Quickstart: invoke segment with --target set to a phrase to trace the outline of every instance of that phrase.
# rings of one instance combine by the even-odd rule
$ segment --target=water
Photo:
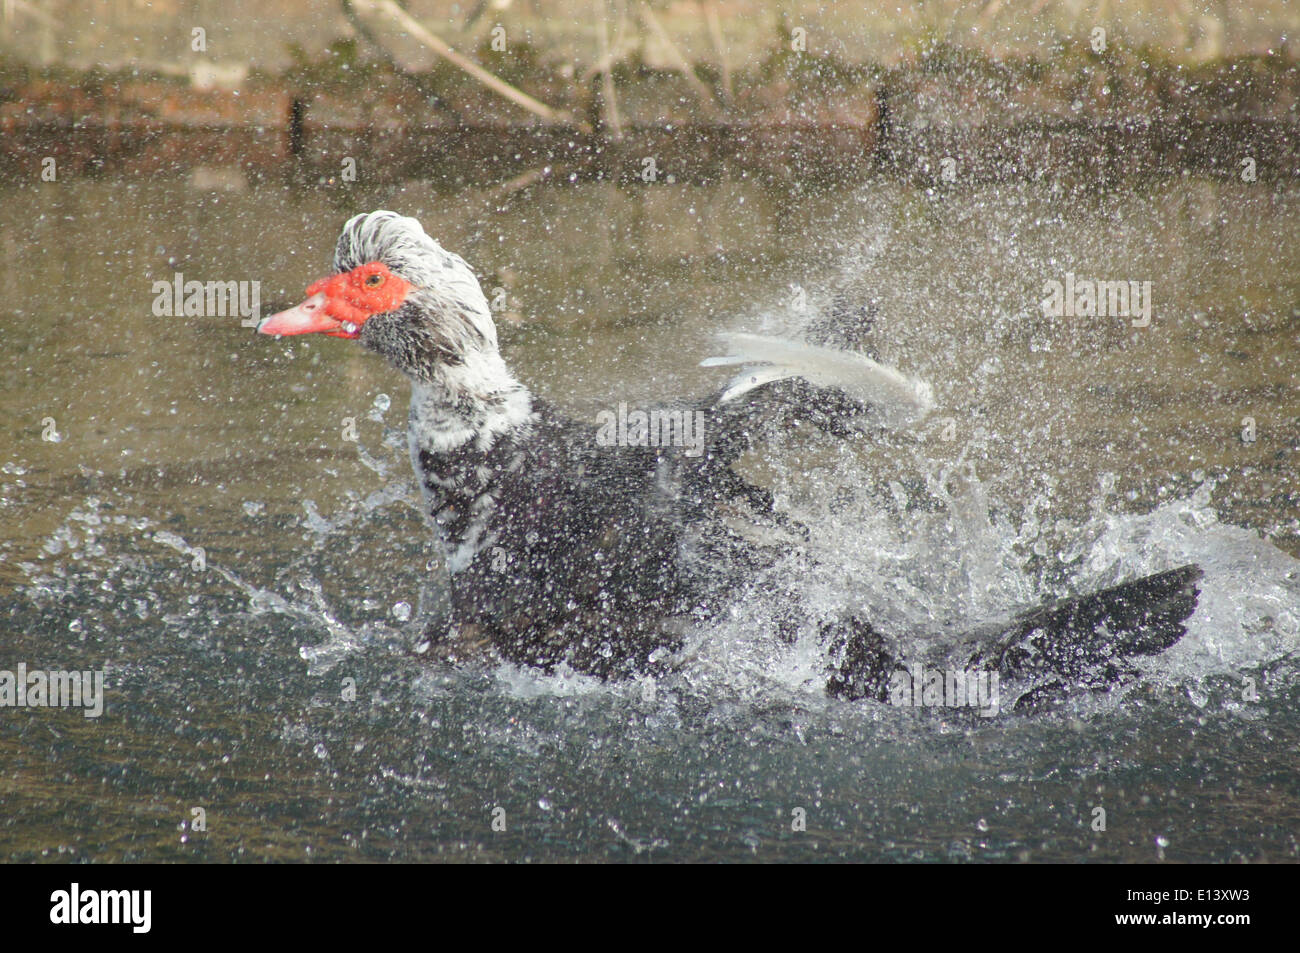
[[[635,188],[590,184],[535,191],[496,214],[486,192],[433,193],[426,187],[296,192],[270,184],[212,192],[181,182],[83,181],[5,190],[0,206],[4,426],[0,433],[0,668],[106,669],[107,711],[96,720],[75,711],[0,708],[0,855],[12,860],[533,859],[1295,860],[1299,825],[1300,490],[1295,475],[1300,436],[1300,189],[1182,177],[1101,193],[1048,182],[926,192],[882,178],[837,190],[777,190],[745,181]],[[413,214],[500,290],[502,343],[519,377],[575,414],[720,387],[726,371],[698,367],[720,330],[789,331],[826,306],[835,288],[881,307],[872,345],[884,360],[933,383],[938,408],[921,428],[844,444],[800,434],[744,462],[813,533],[809,551],[777,568],[798,583],[796,605],[777,604],[762,582],[719,621],[691,635],[687,660],[673,676],[613,685],[511,668],[442,669],[408,655],[403,633],[433,551],[422,525],[404,451],[405,384],[350,341],[258,338],[235,318],[154,316],[153,280],[260,281],[264,311],[293,303],[326,266],[339,225],[352,212],[383,206]],[[827,701],[815,624],[853,606],[886,626],[942,627],[1189,561],[1207,569],[1190,634],[1129,689],[1036,716],[979,717]],[[1153,321],[1042,316],[1043,282],[1078,277],[1153,281]],[[798,638],[785,646],[770,635],[793,616]]]

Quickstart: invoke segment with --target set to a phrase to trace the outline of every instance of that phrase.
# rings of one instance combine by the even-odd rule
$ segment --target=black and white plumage
[[[319,332],[351,338],[386,358],[410,379],[409,445],[411,460],[450,572],[451,624],[428,636],[434,654],[456,658],[482,653],[548,670],[564,662],[579,671],[610,678],[669,665],[686,623],[716,613],[731,592],[780,555],[780,548],[757,537],[798,531],[773,508],[770,493],[742,479],[731,467],[745,450],[802,421],[838,436],[852,431],[864,418],[897,426],[924,415],[933,404],[928,387],[857,353],[821,345],[841,342],[834,333],[820,333],[807,345],[752,335],[730,335],[728,355],[705,363],[744,367],[720,393],[699,402],[682,402],[670,411],[704,423],[693,449],[663,441],[601,440],[598,426],[568,419],[516,380],[499,352],[492,312],[469,265],[431,239],[416,220],[385,210],[348,220],[336,248],[333,276],[313,285],[304,304],[265,320],[259,329],[268,335]],[[1179,638],[1196,599],[1196,568],[1185,568],[984,626],[947,656],[992,665],[1009,676],[1026,676],[1038,688],[1104,685],[1121,677],[1127,656],[1156,653]],[[882,679],[905,660],[865,620],[850,618],[822,629],[831,656],[827,691],[845,698],[881,698]]]

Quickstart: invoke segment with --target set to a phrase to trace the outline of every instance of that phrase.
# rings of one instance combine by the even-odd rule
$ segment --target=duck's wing
[[[750,333],[729,333],[721,336],[729,353],[702,361],[702,366],[722,366],[741,365],[742,369],[716,398],[714,405],[720,409],[777,382],[799,379],[813,386],[809,394],[823,391],[837,396],[846,416],[871,410],[879,424],[891,427],[909,426],[923,419],[935,405],[929,383],[905,374],[855,351]]]
[[[956,642],[938,648],[943,657],[905,658],[895,642],[854,617],[825,625],[822,633],[832,649],[832,668],[826,690],[835,697],[889,699],[890,678],[913,663],[997,674],[1004,689],[1015,693],[1014,708],[1027,709],[1074,689],[1106,689],[1135,674],[1131,659],[1158,654],[1178,642],[1186,633],[1186,622],[1197,606],[1202,569],[1195,565],[1187,565],[1083,595],[1063,599],[978,626]]]
[[[986,668],[998,672],[1003,681],[1026,683],[1016,705],[1026,709],[1070,689],[1107,688],[1134,674],[1132,658],[1155,655],[1174,645],[1187,633],[1186,622],[1197,606],[1202,569],[1196,565],[1186,565],[1087,594],[1068,598],[1021,613],[995,633],[993,640],[975,649],[966,664],[971,668]]]

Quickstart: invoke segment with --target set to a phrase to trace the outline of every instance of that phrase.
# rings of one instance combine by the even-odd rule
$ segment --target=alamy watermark
[[[157,280],[152,283],[153,302],[152,313],[158,317],[220,317],[239,316],[243,327],[256,327],[260,316],[260,281],[209,281],[185,280],[182,272],[176,272],[171,281]]]
[[[1133,327],[1149,327],[1152,316],[1152,281],[1102,280],[1079,279],[1071,272],[1066,272],[1064,282],[1053,279],[1045,280],[1042,291],[1048,296],[1041,301],[1042,314],[1049,317],[1099,316],[1129,317]]]
[[[903,707],[936,707],[959,708],[966,707],[976,709],[981,717],[993,717],[1000,712],[1000,680],[997,672],[985,670],[947,669],[928,668],[920,664],[914,664],[905,669],[895,670],[890,677],[889,698],[892,705]]]
[[[0,708],[56,708],[83,707],[85,718],[98,718],[104,711],[104,671],[28,670],[26,663],[19,663],[16,671],[0,670]]]
[[[72,882],[68,890],[57,890],[51,893],[50,923],[58,925],[129,925],[134,933],[141,934],[150,932],[152,890],[133,890],[81,889],[79,882]]]
[[[704,411],[653,409],[649,411],[629,410],[626,402],[619,402],[617,411],[605,410],[596,413],[597,443],[601,447],[616,446],[684,447],[686,457],[700,457],[704,449]]]

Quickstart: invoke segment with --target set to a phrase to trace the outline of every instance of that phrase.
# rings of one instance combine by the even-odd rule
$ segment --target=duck
[[[595,422],[575,420],[517,379],[501,353],[491,308],[471,266],[428,235],[418,220],[383,208],[348,219],[336,243],[332,273],[310,285],[301,304],[262,319],[256,331],[271,336],[318,334],[352,341],[382,358],[409,380],[408,448],[424,511],[446,562],[449,612],[426,622],[415,651],[455,663],[484,658],[552,672],[561,667],[603,679],[628,678],[672,670],[693,627],[719,614],[807,535],[807,530],[776,507],[771,491],[744,478],[734,466],[743,454],[798,426],[808,425],[839,439],[870,425],[896,426],[916,421],[934,405],[930,387],[845,346],[863,335],[819,329],[809,342],[738,333],[727,337],[728,353],[702,362],[707,366],[740,368],[723,387],[701,398],[672,400],[656,407],[608,412]],[[1017,683],[1020,708],[1080,689],[1104,690],[1134,675],[1136,657],[1158,654],[1182,639],[1199,594],[1200,568],[1189,564],[1092,593],[1008,613],[955,638],[936,639],[929,656],[918,658],[915,638],[885,635],[852,611],[816,627],[826,654],[825,692],[838,699],[888,701],[897,694],[900,674],[922,663],[982,669]],[[859,329],[875,315],[857,313]]]

